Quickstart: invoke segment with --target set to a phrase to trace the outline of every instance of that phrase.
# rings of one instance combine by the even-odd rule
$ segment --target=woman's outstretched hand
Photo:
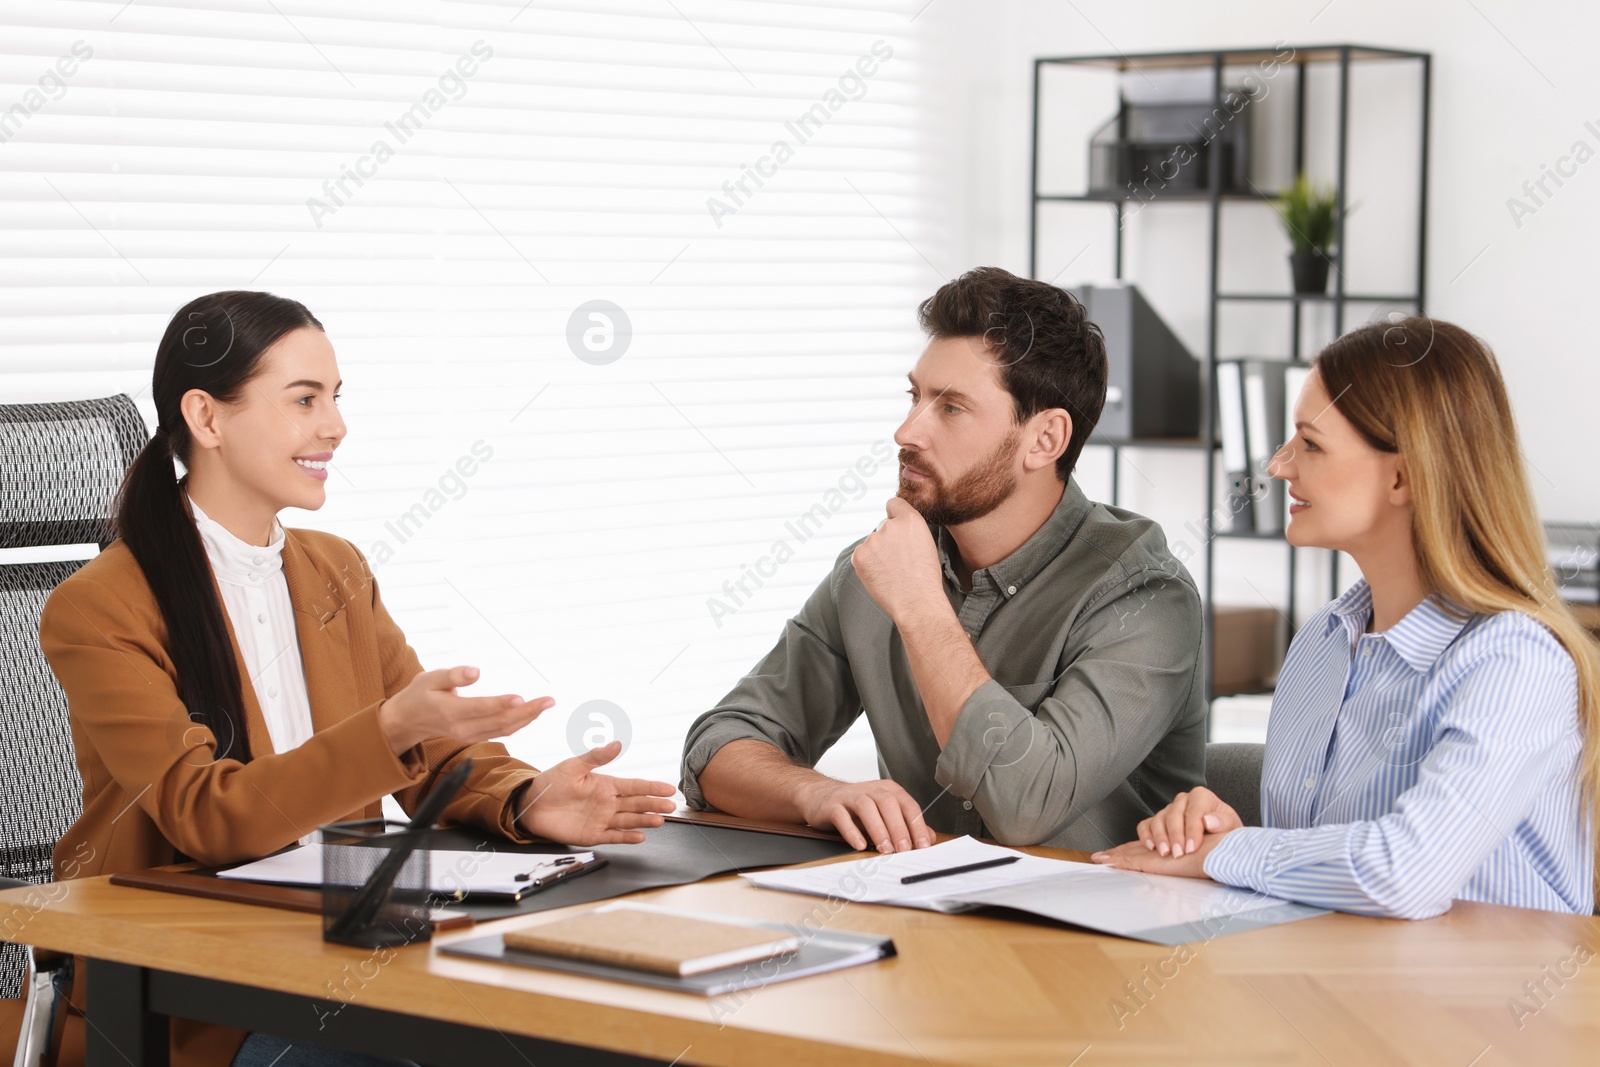
[[[621,742],[614,742],[552,766],[523,788],[518,797],[517,822],[530,833],[569,845],[641,843],[646,829],[662,825],[662,815],[676,810],[674,786],[663,782],[615,777],[596,772],[621,753]],[[455,689],[474,683],[480,675],[476,667],[460,666],[422,673],[379,707],[379,722],[396,755],[431,737],[448,737],[470,744],[514,734],[556,703],[550,696],[526,701],[515,695],[463,697]]]
[[[460,666],[449,669],[421,672],[406,687],[382,703],[379,710],[379,723],[396,756],[430,737],[449,737],[469,744],[512,735],[555,704],[553,697],[541,697],[528,702],[515,695],[470,697],[458,696],[455,689],[473,684],[479,677],[479,669],[471,666]]]
[[[662,826],[664,814],[675,811],[674,787],[664,782],[614,777],[596,771],[617,757],[623,748],[620,741],[613,742],[553,765],[525,787],[518,797],[517,822],[529,833],[568,845],[639,843],[645,841],[644,829]]]

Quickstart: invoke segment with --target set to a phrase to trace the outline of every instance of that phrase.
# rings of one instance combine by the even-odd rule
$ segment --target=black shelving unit
[[[1116,73],[1145,69],[1210,68],[1214,101],[1221,103],[1227,91],[1224,82],[1226,69],[1281,58],[1285,46],[1184,52],[1073,56],[1036,59],[1033,83],[1032,149],[1030,177],[1029,276],[1038,278],[1039,218],[1042,203],[1101,204],[1112,208],[1115,277],[1124,279],[1124,217],[1127,205],[1137,200],[1142,209],[1169,202],[1209,205],[1208,293],[1206,338],[1203,356],[1201,430],[1199,439],[1153,439],[1124,442],[1090,441],[1111,447],[1111,503],[1118,503],[1123,447],[1200,451],[1206,454],[1205,498],[1208,518],[1217,510],[1216,367],[1218,360],[1219,308],[1228,303],[1279,302],[1291,309],[1290,363],[1305,363],[1309,354],[1302,351],[1303,311],[1308,304],[1328,304],[1332,308],[1334,337],[1344,333],[1348,304],[1408,305],[1418,314],[1425,309],[1431,57],[1429,53],[1347,44],[1293,47],[1293,57],[1281,65],[1294,71],[1294,136],[1293,175],[1305,171],[1307,112],[1306,71],[1311,64],[1332,64],[1337,70],[1336,172],[1334,182],[1337,256],[1331,293],[1313,294],[1220,291],[1219,282],[1222,202],[1258,202],[1268,211],[1277,192],[1224,190],[1222,151],[1206,152],[1206,188],[1166,190],[1148,197],[1099,190],[1076,194],[1040,193],[1041,85],[1045,68],[1054,64],[1090,67]],[[1396,295],[1349,292],[1343,266],[1348,260],[1345,228],[1350,131],[1350,79],[1352,65],[1371,60],[1415,61],[1420,81],[1420,146],[1417,188],[1416,269],[1414,291]],[[1280,533],[1230,533],[1210,530],[1204,544],[1205,576],[1202,584],[1205,630],[1203,659],[1207,700],[1213,699],[1211,640],[1215,621],[1214,586],[1215,538],[1277,542],[1287,547],[1287,619],[1291,639],[1296,625],[1297,552]],[[1335,552],[1330,557],[1330,591],[1339,594],[1339,559]]]

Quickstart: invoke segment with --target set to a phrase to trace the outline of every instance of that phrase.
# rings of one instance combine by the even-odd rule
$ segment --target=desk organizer
[[[429,940],[433,930],[428,899],[429,852],[419,848],[426,831],[383,819],[371,819],[326,825],[318,830],[322,856],[324,941],[371,948],[406,945]]]

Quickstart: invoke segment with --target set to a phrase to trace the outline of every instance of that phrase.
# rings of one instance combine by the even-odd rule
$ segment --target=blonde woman
[[[1193,789],[1138,826],[1138,840],[1092,857],[1098,862],[1156,873],[1202,877],[1309,904],[1376,916],[1425,919],[1466,900],[1586,914],[1594,907],[1596,782],[1600,764],[1600,651],[1556,596],[1505,390],[1494,356],[1481,341],[1450,323],[1415,317],[1363,327],[1333,342],[1318,357],[1295,408],[1295,435],[1274,460],[1273,475],[1288,482],[1290,543],[1347,551],[1365,578],[1310,619],[1292,641],[1273,700],[1261,784],[1263,827],[1243,827],[1237,814],[1205,787]]]

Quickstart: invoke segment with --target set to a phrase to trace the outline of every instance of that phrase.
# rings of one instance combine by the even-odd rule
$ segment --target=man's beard
[[[948,527],[967,523],[990,514],[1015,491],[1018,479],[1013,467],[1016,448],[1020,440],[1020,429],[1014,428],[994,451],[959,477],[953,486],[946,487],[939,476],[922,468],[915,460],[918,454],[904,449],[899,454],[900,463],[921,469],[928,477],[927,481],[911,482],[902,475],[897,495],[915,507],[928,524]]]

